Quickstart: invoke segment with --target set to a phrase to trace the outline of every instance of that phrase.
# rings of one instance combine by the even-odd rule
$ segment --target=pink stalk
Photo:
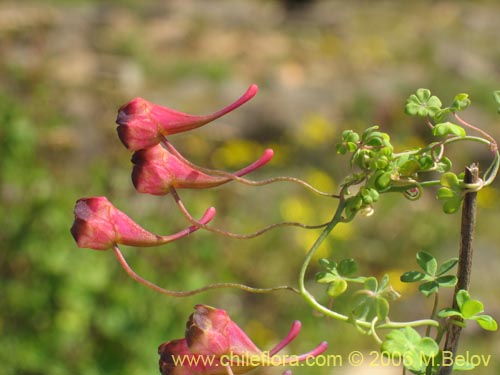
[[[479,133],[485,137],[491,142],[490,147],[490,148],[492,152],[496,152],[498,150],[498,146],[496,141],[491,135],[479,128],[469,123],[463,119],[456,113],[454,113],[454,117],[463,125]]]
[[[198,294],[212,289],[231,288],[239,289],[251,293],[268,293],[280,290],[288,290],[298,294],[300,294],[298,290],[290,286],[280,286],[269,288],[254,288],[246,285],[235,283],[218,283],[210,284],[200,288],[187,291],[174,291],[162,288],[155,284],[145,279],[139,275],[130,267],[118,246],[116,244],[113,249],[120,264],[125,271],[132,279],[161,294],[176,297],[186,297]]]
[[[308,229],[316,229],[324,227],[329,223],[325,223],[318,225],[310,226],[302,223],[296,222],[281,222],[269,225],[256,232],[248,234],[238,234],[211,227],[194,219],[184,205],[179,195],[174,187],[170,187],[170,192],[179,208],[186,218],[193,224],[208,231],[229,237],[234,238],[243,239],[247,239],[254,238],[264,233],[277,227],[286,226],[294,226],[303,228]]]
[[[279,352],[282,349],[295,339],[299,333],[301,329],[301,322],[297,320],[292,323],[292,326],[289,332],[285,338],[272,349],[270,350],[269,355],[272,356]]]

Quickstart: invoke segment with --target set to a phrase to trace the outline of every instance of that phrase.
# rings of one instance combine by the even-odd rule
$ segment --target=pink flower
[[[212,114],[203,116],[195,116],[176,111],[168,108],[153,104],[141,98],[136,98],[124,105],[119,109],[116,122],[118,125],[117,130],[119,137],[124,145],[129,149],[133,151],[153,146],[159,143],[162,137],[173,134],[190,130],[206,124],[234,110],[252,98],[257,92],[259,88],[255,85],[251,85],[243,95],[236,101],[224,108]]]
[[[98,250],[106,250],[112,248],[117,244],[132,246],[145,247],[161,245],[186,236],[199,228],[195,226],[189,227],[175,234],[167,236],[160,236],[149,232],[141,227],[125,214],[113,206],[111,202],[105,197],[90,197],[79,199],[76,203],[74,211],[75,219],[71,228],[71,232],[78,246],[82,248],[88,248]],[[204,224],[208,223],[212,219],[215,214],[215,208],[209,208],[200,221]]]
[[[188,188],[201,189],[214,187],[231,181],[231,178],[220,176],[213,176],[198,170],[189,165],[180,157],[171,153],[160,144],[151,147],[137,151],[133,154],[132,161],[134,165],[132,176],[133,183],[138,192],[156,195],[164,195],[169,193],[170,187],[179,188]],[[267,149],[261,157],[255,162],[243,169],[234,173],[235,176],[242,176],[262,166],[271,160],[273,153],[272,149]]]
[[[262,352],[235,323],[231,320],[226,311],[203,305],[196,305],[194,313],[190,316],[186,326],[186,338],[169,341],[160,345],[158,350],[160,355],[160,371],[162,375],[218,375],[228,374],[227,367],[230,367],[234,374],[243,374],[260,365],[285,365],[293,361],[297,363],[311,357],[317,356],[325,351],[328,343],[323,342],[310,352],[299,356],[289,356],[282,360],[274,356],[298,335],[301,325],[299,321],[294,322],[288,335],[281,342],[268,352]]]

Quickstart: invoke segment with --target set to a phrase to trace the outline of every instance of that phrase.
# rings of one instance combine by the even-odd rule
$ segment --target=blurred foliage
[[[107,195],[114,204],[150,230],[166,234],[187,224],[170,199],[136,195],[130,182],[130,154],[120,145],[114,130],[116,109],[135,95],[189,113],[208,113],[233,100],[253,81],[262,88],[256,98],[236,112],[204,128],[170,140],[197,164],[235,169],[251,159],[266,146],[276,148],[276,159],[254,177],[290,175],[309,179],[321,188],[334,190],[346,172],[347,158],[335,155],[334,144],[344,129],[360,130],[375,123],[393,136],[393,143],[402,148],[421,143],[427,129],[403,114],[404,99],[418,87],[428,87],[443,99],[464,91],[469,93],[473,104],[466,117],[499,137],[497,107],[490,94],[500,88],[499,4],[495,1],[378,2],[370,7],[361,2],[307,1],[301,6],[275,0],[225,0],[119,1],[54,0],[0,3],[0,249],[0,365],[4,374],[30,375],[157,374],[157,345],[183,335],[185,321],[195,303],[207,303],[226,310],[264,350],[283,336],[294,319],[302,319],[305,328],[291,348],[299,352],[325,339],[330,342],[329,353],[344,354],[352,350],[377,350],[376,346],[345,325],[314,316],[302,301],[285,293],[264,296],[224,290],[179,300],[160,296],[129,280],[110,253],[77,249],[69,233],[74,201],[84,195]],[[294,283],[305,251],[314,239],[314,233],[287,228],[250,241],[236,241],[201,232],[161,249],[125,249],[126,256],[138,273],[171,289],[194,288],[213,281],[237,281],[260,287]],[[459,217],[442,215],[432,193],[413,204],[396,195],[377,204],[375,215],[338,228],[320,255],[357,258],[364,274],[389,273],[394,281],[413,266],[416,251],[426,251],[443,260],[456,255],[458,244]],[[259,188],[230,184],[207,192],[181,191],[182,197],[195,216],[212,204],[219,210],[214,224],[232,231],[249,232],[274,221],[292,219],[314,224],[328,220],[336,203],[285,183]],[[472,293],[481,298],[489,314],[500,317],[498,298],[499,191],[497,186],[481,192]],[[500,340],[470,328],[465,332],[463,345],[495,358],[488,368],[474,370],[475,375],[499,372]],[[402,284],[403,300],[395,310],[396,316],[425,317],[430,311],[415,289]],[[479,148],[454,151],[457,169],[475,160],[485,165],[488,153]],[[314,369],[315,373],[349,374],[352,368]],[[278,373],[272,369],[259,369],[258,374]]]

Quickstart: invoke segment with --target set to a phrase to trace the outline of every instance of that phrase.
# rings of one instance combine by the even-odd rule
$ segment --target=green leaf
[[[441,318],[445,318],[449,317],[454,316],[462,317],[462,314],[458,311],[452,308],[444,308],[438,312],[438,317]]]
[[[475,367],[473,364],[465,360],[461,361],[454,361],[453,366],[453,371],[469,371],[474,369]]]
[[[456,196],[456,194],[454,191],[447,187],[442,187],[438,189],[436,196],[438,200],[446,200],[457,197]]]
[[[447,172],[451,169],[452,165],[452,163],[450,159],[446,157],[443,157],[437,164],[437,171],[442,173]]]
[[[454,135],[460,137],[465,137],[466,133],[465,129],[458,125],[454,124],[450,122],[444,122],[435,125],[432,132],[434,136],[441,136]]]
[[[462,308],[465,302],[469,300],[470,300],[470,295],[466,290],[462,289],[458,291],[456,296],[457,306],[458,306],[460,311],[462,311]]]
[[[469,99],[469,95],[465,93],[460,93],[455,96],[452,106],[452,110],[456,111],[460,111],[466,108],[471,104],[471,100]]]
[[[381,348],[382,352],[387,352],[391,354],[395,354],[404,355],[402,354],[411,350],[420,342],[421,338],[418,332],[414,329],[410,327],[406,327],[404,328],[390,331],[386,336]]]
[[[342,140],[346,142],[350,142],[355,143],[359,141],[360,139],[359,134],[351,130],[344,130],[342,134]]]
[[[442,275],[447,272],[455,266],[458,262],[458,258],[454,257],[446,261],[440,266],[439,267],[436,273],[438,276]]]
[[[351,301],[352,312],[357,318],[364,319],[368,314],[370,310],[372,297],[365,293],[355,293]]]
[[[320,258],[318,262],[321,267],[329,270],[336,267],[336,266],[335,262],[333,262],[326,258]]]
[[[389,275],[385,273],[380,282],[380,286],[379,284],[378,290],[381,291],[385,289],[389,286]]]
[[[426,275],[421,272],[417,271],[409,271],[400,276],[400,280],[403,282],[405,282],[410,283],[420,281],[424,279]]]
[[[358,267],[357,263],[354,259],[350,258],[348,259],[343,259],[338,265],[337,269],[340,275],[345,276],[351,275],[357,271]]]
[[[412,94],[407,100],[405,107],[405,112],[410,115],[418,116],[423,117],[429,116],[434,117],[441,109],[442,104],[440,100],[435,96],[431,96],[430,90],[421,88],[416,91],[416,94]]]
[[[462,197],[456,197],[447,201],[443,204],[443,211],[447,214],[452,214],[459,210],[460,207],[462,202]]]
[[[431,281],[422,284],[419,286],[419,290],[424,296],[428,297],[434,293],[439,289],[439,284],[435,281]]]
[[[416,330],[410,327],[406,327],[402,329],[390,331],[386,336],[385,340],[381,346],[381,350],[385,355],[389,355],[394,358],[399,358],[403,357],[405,365],[409,370],[418,374],[423,374],[425,371],[426,365],[428,361],[425,361],[423,357],[435,357],[439,352],[439,348],[436,342],[432,339],[428,337],[422,338]]]
[[[428,253],[422,251],[417,253],[416,258],[417,264],[424,270],[426,274],[430,276],[434,276],[436,272],[437,268],[437,261],[435,257]]]
[[[466,301],[465,301],[460,308],[460,310],[462,314],[465,319],[468,319],[484,311],[484,307],[482,303],[481,302],[477,300],[470,299]]]
[[[433,159],[430,155],[422,155],[418,160],[419,165],[421,170],[426,170],[434,167],[435,163]]]
[[[343,279],[339,278],[328,286],[327,293],[329,296],[333,298],[338,296],[342,294],[346,291],[347,287],[347,282]]]
[[[439,285],[441,287],[452,287],[456,285],[457,281],[457,277],[453,275],[445,275],[439,277],[435,280]]]
[[[334,282],[339,279],[339,276],[334,274],[330,272],[320,272],[316,274],[316,282],[324,284]]]
[[[417,160],[411,159],[409,160],[408,160],[398,168],[399,173],[403,176],[406,177],[411,176],[418,172],[421,168],[421,166]]]
[[[448,107],[440,110],[433,116],[433,119],[437,122],[442,122],[447,115],[448,114],[453,111]]]
[[[378,288],[378,283],[375,277],[368,277],[365,281],[364,285],[365,289],[370,290],[368,291],[376,292]]]
[[[496,90],[498,91],[494,91],[493,95],[495,100],[497,104],[500,104],[500,90]],[[498,109],[498,113],[500,114],[500,106]]]
[[[491,316],[487,315],[481,315],[474,318],[481,327],[482,328],[489,331],[495,331],[499,328],[497,323]]]
[[[451,172],[447,172],[442,175],[440,179],[440,184],[445,187],[455,190],[459,188],[460,188],[460,181],[457,175]]]
[[[391,185],[392,180],[391,176],[391,172],[384,172],[380,174],[376,177],[375,183],[375,187],[380,191],[385,189]]]
[[[415,347],[415,350],[421,355],[423,355],[427,357],[433,357],[438,354],[439,350],[439,348],[437,344],[434,340],[429,337],[425,337],[420,340]]]
[[[493,92],[494,99],[498,105],[499,103],[500,105],[500,90],[497,90]]]
[[[381,297],[377,297],[375,300],[376,315],[379,321],[385,320],[388,315],[390,307],[389,303],[385,298]]]

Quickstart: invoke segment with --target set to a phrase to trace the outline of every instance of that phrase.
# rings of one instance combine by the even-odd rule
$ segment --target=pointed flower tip
[[[249,99],[254,97],[257,94],[258,90],[258,86],[255,84],[251,84],[244,95],[245,95],[249,97]]]
[[[232,103],[228,105],[220,110],[206,116],[200,116],[199,119],[202,120],[200,123],[192,127],[192,128],[200,126],[219,118],[231,112],[244,104],[251,99],[257,94],[258,90],[258,86],[252,83],[245,92],[245,93]]]
[[[205,212],[200,221],[202,224],[206,224],[212,220],[216,213],[216,211],[215,207],[209,207]]]
[[[290,343],[297,337],[300,332],[302,326],[301,321],[297,320],[293,322],[289,332],[285,338],[278,343],[275,347],[270,350],[270,356],[274,355],[280,351]]]
[[[264,153],[255,162],[240,170],[234,173],[234,175],[240,177],[252,172],[270,162],[274,155],[274,150],[269,148],[264,151]]]

